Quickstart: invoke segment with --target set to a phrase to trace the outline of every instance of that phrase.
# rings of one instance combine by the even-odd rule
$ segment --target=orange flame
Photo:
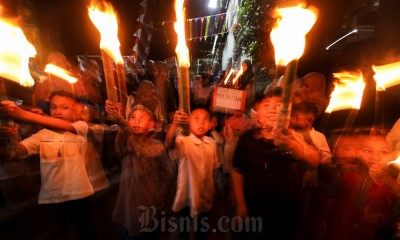
[[[234,70],[232,67],[231,69],[226,77],[224,81],[224,85],[227,85],[228,82],[230,77],[232,74]]]
[[[69,71],[66,70],[62,68],[52,64],[47,64],[45,68],[44,72],[51,74],[67,81],[72,84],[77,82],[77,80],[76,78],[71,76]]]
[[[297,6],[298,7],[279,8],[275,10],[274,14],[277,19],[276,25],[271,32],[270,35],[275,51],[275,59],[276,65],[285,66],[293,60],[299,59],[303,54],[305,46],[305,35],[309,32],[316,21],[318,13],[317,9],[310,7],[307,9]]]
[[[394,62],[396,63],[386,64],[388,65],[377,66],[373,65],[372,67],[375,73],[374,78],[376,82],[376,90],[379,91],[384,91],[386,88],[391,87],[400,83],[400,62]]]
[[[177,45],[175,50],[178,58],[179,66],[185,67],[189,67],[190,66],[189,55],[189,51],[186,45],[185,24],[185,15],[183,7],[184,0],[176,0],[175,3],[175,10],[176,14],[177,22],[174,23],[174,28],[177,34],[178,38]]]
[[[233,86],[235,84],[238,79],[243,73],[243,67],[241,66],[239,71],[237,72],[235,77],[232,82]]]
[[[110,3],[103,1],[100,2],[92,0],[91,5],[88,9],[90,18],[93,23],[100,33],[101,35],[100,48],[104,50],[116,63],[124,63],[120,52],[120,43],[118,37],[118,24],[117,15],[113,7]]]
[[[327,113],[332,113],[330,112],[339,110],[348,109],[359,109],[360,107],[364,89],[365,87],[365,83],[361,72],[355,73],[343,72],[338,73],[333,73],[334,77],[340,79],[334,83],[335,87],[333,93],[332,91],[330,102],[326,110]]]
[[[28,87],[33,86],[35,82],[30,74],[29,67],[29,57],[35,57],[36,53],[36,49],[34,47],[26,38],[22,30],[17,26],[5,20],[0,18],[0,31],[1,35],[0,40],[0,76],[18,83],[22,86],[26,86]]]

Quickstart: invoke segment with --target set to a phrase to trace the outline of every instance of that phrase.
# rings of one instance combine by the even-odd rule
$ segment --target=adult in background
[[[255,91],[256,87],[255,84],[255,79],[251,62],[251,61],[247,59],[242,62],[243,75],[238,79],[235,88],[247,91],[246,96],[246,112],[250,109],[252,104],[253,104],[255,96]]]
[[[154,82],[155,86],[158,91],[157,92],[158,98],[163,106],[165,107],[166,113],[172,112],[176,112],[175,111],[177,107],[175,100],[173,87],[171,83],[168,79],[168,69],[166,63],[161,61],[157,61],[155,64],[157,70],[154,75]]]

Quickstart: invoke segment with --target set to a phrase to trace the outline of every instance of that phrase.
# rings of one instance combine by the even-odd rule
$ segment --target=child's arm
[[[171,125],[168,130],[166,134],[165,141],[165,145],[169,148],[173,146],[176,135],[177,127],[178,129],[179,124],[188,124],[189,120],[189,115],[187,115],[184,111],[178,110],[177,110],[174,115],[173,123]]]
[[[42,115],[28,111],[24,110],[16,105],[13,101],[0,101],[0,117],[7,117],[24,121],[45,126],[45,127],[59,129],[68,131],[76,133],[75,129],[70,121],[67,121],[62,119],[51,117],[46,115]]]
[[[0,160],[12,159],[16,157],[21,158],[25,158],[29,156],[27,148],[25,146],[18,142],[12,142],[15,138],[17,135],[19,140],[18,125],[12,127],[4,126],[0,126],[0,141],[2,141],[6,142],[11,145],[14,145],[10,147],[16,150],[11,152],[9,148],[3,147],[0,148]]]
[[[275,132],[274,139],[274,144],[279,147],[291,152],[294,158],[305,163],[310,169],[314,169],[318,167],[319,163],[319,153],[317,149],[309,144],[308,144],[303,140],[301,140],[301,135],[296,135],[296,132],[292,131],[292,133],[288,135],[283,134],[280,130]]]
[[[124,114],[125,110],[124,110],[122,105],[120,104],[116,104],[108,100],[106,100],[105,109],[107,113],[108,114],[112,117],[111,118],[117,121],[118,125],[123,126],[127,126],[127,121],[124,116]]]
[[[247,205],[245,200],[244,193],[243,177],[240,173],[233,169],[230,172],[231,177],[232,181],[233,191],[236,202],[236,215],[244,219],[244,218],[248,217],[248,212]]]

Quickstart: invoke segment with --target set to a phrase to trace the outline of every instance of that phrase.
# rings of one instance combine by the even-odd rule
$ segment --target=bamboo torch
[[[98,2],[93,0],[90,7],[89,5],[89,17],[100,33],[101,35],[100,47],[106,84],[107,98],[114,103],[118,103],[118,97],[112,62],[113,59],[115,61],[120,95],[120,102],[125,105],[126,101],[126,84],[123,61],[119,48],[120,44],[118,37],[118,23],[116,14],[111,4],[104,1]]]
[[[291,105],[294,88],[293,89],[293,84],[296,79],[298,60],[302,55],[305,47],[305,36],[311,29],[317,18],[317,10],[313,8],[306,9],[299,6],[295,7],[281,8],[276,9],[274,13],[277,20],[276,25],[270,34],[271,40],[274,46],[276,59],[278,59],[278,65],[282,66],[286,66],[286,68],[282,85],[283,86],[282,105],[279,116],[277,126],[278,129],[287,128],[289,124],[290,119]]]
[[[400,62],[395,62],[387,65],[377,66],[373,65],[372,67],[375,73],[374,78],[376,82],[376,87],[375,110],[375,123],[374,121],[375,128],[384,128],[384,97],[385,89],[392,86],[399,84],[400,80]]]
[[[176,52],[179,64],[178,80],[179,102],[179,109],[190,115],[190,93],[189,70],[190,65],[189,56],[189,51],[186,45],[185,24],[185,17],[183,5],[185,0],[175,0],[175,8],[176,16],[177,20],[174,25],[174,28],[177,34],[177,45],[175,50]],[[189,129],[188,125],[182,125],[184,135],[189,135]]]

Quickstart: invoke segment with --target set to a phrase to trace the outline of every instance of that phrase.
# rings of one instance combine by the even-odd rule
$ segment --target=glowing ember
[[[35,57],[36,53],[36,50],[32,44],[28,42],[22,30],[17,26],[9,22],[4,19],[0,19],[0,76],[7,79],[14,81],[20,84],[20,85],[29,87],[34,85],[34,81],[30,74],[29,67],[29,57]]]
[[[226,77],[224,81],[224,85],[227,85],[228,82],[230,77],[232,74],[234,70],[232,67],[231,69]]]
[[[365,85],[362,74],[359,72],[357,73],[342,72],[338,73],[334,73],[334,77],[338,78],[338,81],[334,83],[335,87],[334,91],[332,92],[330,101],[329,105],[326,110],[327,113],[332,113],[330,112],[339,110],[348,109],[359,109],[360,107],[364,89]]]
[[[177,45],[175,50],[177,54],[179,65],[180,66],[188,67],[190,66],[189,55],[189,51],[186,44],[185,25],[185,14],[183,8],[183,6],[184,0],[176,0],[175,3],[175,9],[177,20],[178,21],[174,23],[174,28],[177,34],[178,38]]]
[[[233,85],[235,85],[235,84],[238,79],[243,73],[243,67],[241,66],[239,71],[237,72],[235,77],[232,82]]]
[[[400,83],[400,62],[397,62],[389,64],[380,66],[372,66],[373,69],[375,73],[374,78],[376,82],[376,90],[380,91],[384,91],[386,88],[391,87]]]
[[[47,64],[45,70],[43,70],[47,73],[51,74],[60,78],[67,81],[72,84],[77,82],[77,80],[76,78],[71,76],[69,71],[68,71],[64,69],[59,67],[52,64]]]
[[[104,1],[100,2],[96,1],[92,1],[90,7],[88,8],[89,12],[89,16],[91,20],[101,34],[100,48],[106,52],[116,63],[124,63],[120,52],[120,43],[118,37],[118,25],[117,16],[111,4]]]
[[[275,51],[275,59],[276,65],[285,66],[293,60],[299,59],[303,55],[305,44],[305,36],[310,30],[316,21],[318,13],[317,9],[311,8],[306,9],[299,6],[295,7],[281,8],[275,10],[274,14],[277,19],[276,25],[270,35]]]

